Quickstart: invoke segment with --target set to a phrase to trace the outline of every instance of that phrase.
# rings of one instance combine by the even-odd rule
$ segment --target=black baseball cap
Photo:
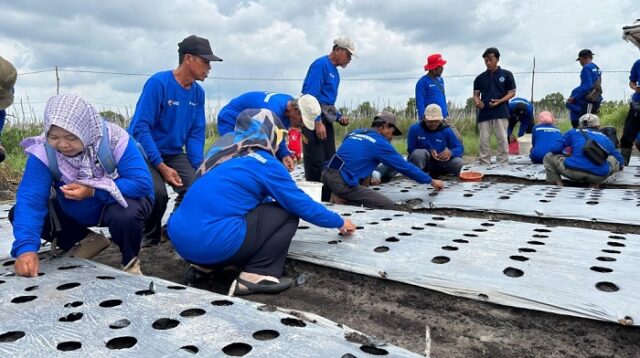
[[[183,39],[178,45],[179,46],[178,51],[181,54],[189,54],[196,55],[205,59],[209,61],[223,61],[222,59],[214,55],[212,52],[209,40],[195,35],[191,35]]]
[[[576,60],[577,62],[580,58],[587,57],[593,57],[593,55],[594,55],[590,49],[584,49],[580,51],[579,50],[578,57]]]

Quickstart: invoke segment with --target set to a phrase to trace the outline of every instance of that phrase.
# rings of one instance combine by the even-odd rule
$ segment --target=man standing
[[[281,121],[287,130],[292,127],[298,128],[304,125],[308,130],[313,130],[315,125],[315,119],[320,115],[321,111],[318,101],[312,95],[303,95],[298,98],[294,98],[288,94],[258,91],[244,93],[240,96],[233,99],[221,109],[218,115],[218,132],[221,136],[227,133],[234,131],[237,116],[243,111],[247,109],[267,109],[274,113]],[[277,158],[282,162],[289,171],[293,170],[295,164],[288,151],[286,142],[284,140],[276,153]]]
[[[436,104],[441,107],[444,118],[448,118],[448,112],[446,100],[444,82],[441,76],[443,72],[444,66],[447,62],[440,54],[433,54],[427,57],[427,62],[424,66],[425,71],[429,71],[425,75],[420,78],[416,84],[415,91],[415,97],[418,121],[421,121],[424,117],[425,108],[431,104]]]
[[[333,122],[337,121],[342,125],[348,125],[349,119],[338,112],[335,106],[340,79],[337,67],[345,68],[350,63],[352,56],[356,55],[354,41],[348,37],[339,37],[333,40],[334,45],[330,54],[317,59],[310,65],[303,84],[302,93],[311,95],[317,99],[322,109],[322,115],[316,119],[314,131],[303,127],[303,149],[305,176],[306,181],[320,182],[323,164],[336,153]],[[323,186],[322,201],[328,201],[330,197],[330,191]]]
[[[520,123],[517,137],[521,137],[526,133],[531,134],[533,127],[533,117],[534,111],[532,103],[527,99],[520,97],[516,97],[511,100],[508,105],[509,113],[509,121],[507,135],[510,142],[516,139],[516,138],[513,134],[516,124]]]
[[[492,47],[486,49],[482,56],[488,70],[475,77],[473,97],[478,110],[477,121],[480,136],[479,151],[480,164],[487,165],[491,164],[490,145],[491,132],[495,133],[497,145],[497,160],[499,164],[508,164],[508,152],[507,129],[509,120],[508,101],[515,96],[516,86],[514,78],[511,72],[498,66],[500,55],[498,49]]]
[[[463,161],[462,156],[464,152],[464,148],[455,135],[451,128],[443,122],[444,118],[442,111],[437,104],[429,104],[424,112],[424,119],[420,122],[412,125],[409,129],[407,140],[407,146],[409,155],[407,160],[429,174],[433,177],[449,174],[458,176],[463,165]]]
[[[17,72],[15,67],[8,61],[1,57],[0,58],[0,136],[5,122],[6,113],[5,109],[13,103],[14,97],[14,87],[17,77]],[[6,154],[6,152],[0,141],[0,162],[4,161]]]
[[[584,49],[579,52],[577,60],[582,67],[580,75],[580,85],[572,90],[570,97],[566,100],[566,106],[570,113],[570,117],[573,128],[577,128],[579,125],[578,121],[581,116],[587,113],[597,114],[602,101],[601,72],[599,68],[592,60],[594,54],[588,49]]]
[[[205,133],[204,90],[195,80],[203,81],[208,75],[211,69],[210,61],[223,61],[213,54],[208,40],[191,34],[178,44],[179,64],[176,69],[157,73],[147,80],[139,99],[128,131],[142,146],[148,159],[150,169],[154,182],[155,200],[153,209],[145,225],[143,247],[154,245],[160,242],[162,232],[161,221],[167,206],[168,198],[165,183],[170,184],[178,194],[175,204],[176,209],[195,176],[195,171],[203,160]]]
[[[625,165],[629,164],[633,142],[640,134],[640,58],[632,66],[629,78],[629,86],[634,92],[630,104],[630,108],[626,118],[620,145],[622,155],[625,161]]]

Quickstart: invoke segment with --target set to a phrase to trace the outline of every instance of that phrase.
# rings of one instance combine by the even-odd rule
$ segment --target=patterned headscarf
[[[83,151],[78,155],[71,157],[66,156],[59,152],[56,153],[61,179],[65,184],[76,183],[107,191],[121,205],[126,208],[127,204],[122,194],[114,181],[117,177],[117,173],[109,174],[99,165],[98,156],[98,147],[103,136],[103,119],[99,116],[94,107],[82,98],[74,94],[62,94],[50,98],[46,104],[44,116],[44,133],[35,137],[27,138],[20,143],[26,153],[34,155],[48,165],[45,145],[50,128],[54,125],[68,131],[80,139],[84,147]],[[121,154],[129,139],[128,133],[113,123],[106,123],[108,128],[109,143],[116,162],[120,159],[117,154]]]
[[[279,145],[287,133],[280,119],[272,112],[266,109],[248,109],[241,112],[237,117],[235,129],[233,133],[228,133],[217,140],[209,150],[203,163],[197,171],[196,178],[200,177],[218,165],[230,159],[246,155],[258,149],[266,150],[275,155]]]

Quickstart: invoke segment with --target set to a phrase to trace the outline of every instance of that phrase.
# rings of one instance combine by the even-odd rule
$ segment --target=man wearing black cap
[[[1,57],[0,58],[0,134],[1,134],[5,121],[6,113],[5,109],[13,103],[14,97],[14,87],[17,77],[17,72],[15,67],[8,61]],[[0,162],[4,161],[6,154],[6,152],[0,141]]]
[[[394,203],[387,197],[363,185],[371,175],[374,169],[381,163],[392,169],[401,173],[420,183],[429,184],[437,190],[443,189],[443,183],[431,177],[413,164],[406,161],[395,149],[390,143],[393,136],[402,135],[401,131],[397,128],[397,118],[392,112],[381,112],[375,116],[370,129],[358,129],[348,134],[322,173],[322,183],[329,188],[333,194],[349,204],[360,205],[371,208],[393,209]]]
[[[580,75],[580,85],[572,90],[570,97],[567,99],[566,106],[570,113],[570,117],[573,128],[579,127],[579,118],[586,113],[590,113],[597,114],[602,101],[601,72],[598,66],[592,62],[594,53],[588,49],[584,49],[579,52],[577,60],[582,67]]]
[[[205,113],[204,109],[205,95],[204,90],[196,81],[203,81],[208,75],[211,69],[210,61],[223,61],[213,54],[208,40],[191,34],[178,44],[179,64],[176,69],[157,73],[147,80],[139,99],[128,131],[143,146],[154,182],[155,199],[153,211],[147,220],[143,240],[143,247],[154,245],[160,242],[162,230],[161,220],[166,209],[168,198],[165,183],[171,185],[178,194],[175,204],[176,209],[195,176],[195,171],[202,162],[205,138]]]

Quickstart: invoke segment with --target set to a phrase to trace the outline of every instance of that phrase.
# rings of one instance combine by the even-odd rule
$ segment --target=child
[[[294,127],[291,127],[288,132],[288,148],[291,153],[291,157],[299,164],[301,160],[302,154],[301,137],[301,133],[299,129]]]
[[[554,142],[562,139],[562,132],[554,125],[555,120],[552,114],[547,111],[543,111],[538,115],[537,122],[538,124],[533,128],[532,135],[532,148],[530,154],[531,161],[536,164],[541,164],[545,155],[549,152]]]

